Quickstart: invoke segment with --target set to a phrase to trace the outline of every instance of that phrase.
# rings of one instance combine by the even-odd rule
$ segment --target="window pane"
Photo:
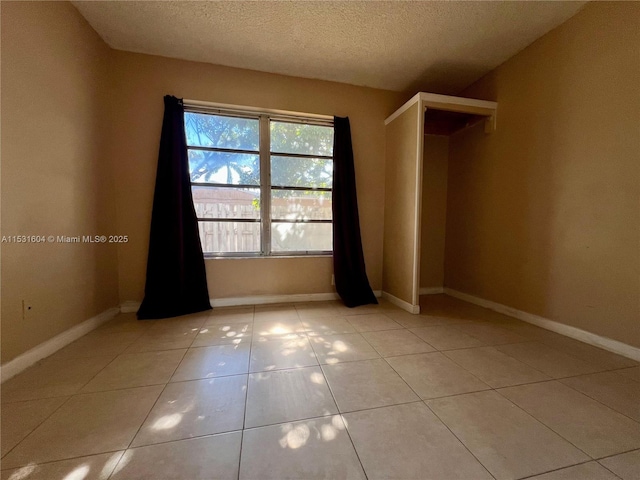
[[[192,186],[192,191],[193,201],[196,212],[197,218],[218,218],[241,219],[260,219],[260,189],[254,189],[233,188],[217,187],[206,187]]]
[[[271,231],[272,245],[272,251],[277,252],[332,251],[332,223],[283,223],[273,222]]]
[[[331,188],[333,177],[333,161],[329,159],[320,159],[272,156],[271,159],[271,177],[272,185],[281,186],[290,186],[320,188]]]
[[[198,146],[250,150],[259,150],[259,119],[244,118],[186,112],[184,117],[187,142],[188,146]]]
[[[260,185],[259,159],[259,155],[219,152],[215,152],[189,149],[188,153],[191,182],[210,183],[257,185]]]
[[[291,153],[330,156],[333,156],[333,127],[271,121],[270,125],[271,137],[271,151],[278,153]]]
[[[202,247],[204,253],[253,253],[260,252],[260,223],[232,222],[199,222],[199,231]]]
[[[332,201],[331,192],[304,191],[282,190],[272,190],[271,201],[271,214],[274,221],[279,219],[296,220],[332,220]]]

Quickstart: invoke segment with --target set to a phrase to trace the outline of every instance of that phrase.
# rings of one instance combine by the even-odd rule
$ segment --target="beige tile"
[[[492,387],[497,388],[507,386],[542,381],[551,378],[519,361],[500,352],[493,347],[480,347],[468,349],[448,351],[444,354],[464,368]]]
[[[356,331],[354,327],[343,317],[339,318],[333,317],[325,317],[321,318],[303,319],[302,324],[306,333],[310,336],[343,334],[348,333],[355,333]]]
[[[178,316],[165,319],[152,320],[152,333],[184,333],[197,332],[210,317],[210,312],[202,312],[189,315]]]
[[[484,309],[445,295],[428,295],[420,298],[421,314],[426,315],[447,317],[454,319],[472,319],[479,316],[478,312],[482,312]]]
[[[152,322],[138,320],[135,313],[123,313],[118,315],[117,315],[112,319],[105,323],[95,330],[95,332],[106,333],[133,332],[143,332],[152,326]]]
[[[621,375],[616,372],[605,372],[595,374],[569,378],[562,380],[563,383],[606,405],[611,408],[640,422],[640,383],[633,380],[627,376]]]
[[[249,323],[244,323],[230,324],[222,323],[206,326],[200,330],[191,346],[195,347],[231,344],[250,343],[252,334],[253,322]]]
[[[246,428],[293,421],[307,418],[325,416],[338,413],[336,405],[326,383],[323,373],[319,367],[309,367],[281,371],[250,374],[247,402],[246,417]]]
[[[82,457],[37,465],[29,465],[21,468],[9,470],[3,470],[0,476],[1,480],[107,480],[109,476],[113,471],[121,457],[124,451],[120,451]]]
[[[110,479],[115,480],[121,479],[160,480],[210,480],[237,479],[242,435],[238,432],[229,433],[130,449],[125,452]]]
[[[344,419],[368,479],[440,479],[444,480],[465,479],[494,479],[487,471],[437,418],[424,403],[412,403],[403,405],[386,407],[345,414]]]
[[[321,336],[310,337],[310,341],[320,363],[323,364],[335,364],[343,362],[355,361],[379,358],[380,356],[370,344],[359,334],[356,333],[352,334],[348,334]]]
[[[254,320],[256,322],[261,322],[265,321],[274,322],[284,322],[282,323],[299,321],[300,318],[294,305],[261,305],[255,307]]]
[[[355,328],[357,332],[377,331],[403,328],[402,326],[390,318],[383,314],[367,314],[363,315],[360,315],[344,317]]]
[[[489,386],[439,352],[393,357],[385,359],[392,367],[422,399],[428,399],[490,389]]]
[[[505,328],[512,325],[516,325],[520,324],[524,322],[513,317],[488,309],[482,309],[482,312],[478,314],[473,314],[473,322],[489,323]]]
[[[385,298],[380,297],[376,299],[378,303],[377,305],[369,305],[371,306],[385,312],[390,311],[402,311],[402,309],[396,305],[391,302],[386,298]]]
[[[426,326],[425,320],[421,316],[414,314],[412,314],[402,310],[392,311],[385,312],[386,317],[387,316],[403,327],[408,328],[415,328],[419,327]]]
[[[596,462],[589,462],[578,465],[557,470],[544,474],[532,477],[528,480],[618,480],[618,478],[609,471]]]
[[[494,391],[486,391],[426,401],[428,405],[474,455],[498,480],[519,478],[533,475],[587,461],[589,457]]]
[[[198,332],[197,329],[180,332],[172,332],[156,331],[152,328],[141,336],[126,349],[124,353],[135,353],[157,351],[176,349],[185,349],[191,346]]]
[[[497,345],[524,342],[528,340],[527,338],[507,329],[491,323],[466,323],[462,324],[458,324],[454,328],[477,339],[486,345]]]
[[[0,456],[4,456],[47,418],[66,401],[68,397],[53,398],[36,400],[13,403],[3,405],[0,411],[1,415],[0,423],[1,427],[0,434]]]
[[[622,369],[617,372],[629,378],[633,379],[639,382],[640,382],[640,366],[636,367],[634,367]]]
[[[436,350],[431,346],[406,329],[399,330],[392,330],[369,332],[362,333],[362,335],[368,343],[372,345],[383,357],[431,352]]]
[[[318,365],[318,361],[307,337],[301,336],[296,338],[267,340],[254,342],[251,350],[250,367],[249,372],[257,372]]]
[[[598,458],[623,452],[640,447],[640,424],[635,422],[557,381],[506,388],[499,391],[503,395],[576,446],[594,458]]]
[[[340,315],[340,309],[332,302],[313,302],[307,303],[296,304],[295,307],[299,317],[301,320],[312,319],[327,317],[336,317]]]
[[[132,447],[238,430],[243,428],[247,382],[247,375],[240,375],[174,383],[169,384],[162,393],[133,442]]]
[[[238,345],[221,345],[217,346],[193,348],[189,349],[171,379],[172,382],[209,378],[223,376],[244,374],[248,373],[249,355],[250,347],[247,343]]]
[[[350,308],[343,305],[338,308],[340,315],[345,317],[348,316],[353,316],[375,314],[379,314],[384,312],[388,310],[388,306],[383,307],[381,303],[378,305],[364,305],[356,307]]]
[[[254,306],[248,307],[222,307],[214,308],[205,321],[204,326],[220,324],[252,323],[254,315]]]
[[[544,373],[553,378],[561,378],[600,371],[600,368],[583,361],[576,357],[567,355],[556,349],[538,342],[527,342],[514,344],[495,346],[497,350],[514,358]]]
[[[84,358],[80,361],[74,358],[60,358],[53,356],[42,361],[13,378],[3,384],[1,391],[3,403],[26,400],[64,396],[68,396],[76,393],[89,381],[112,361],[114,357],[108,356]]]
[[[154,386],[123,390],[78,395],[71,398],[59,409],[7,455],[3,460],[3,468],[13,468],[25,466],[32,463],[39,463],[119,450],[126,448],[134,436],[160,394],[162,387]]]
[[[441,325],[450,325],[467,322],[464,320],[447,318],[420,314],[422,315],[411,314],[405,311],[399,311],[397,312],[385,312],[385,314],[401,325],[406,328],[418,328]]]
[[[54,354],[54,358],[82,358],[100,356],[110,356],[113,358],[122,352],[145,332],[141,331],[134,331],[116,332],[112,333],[106,332],[95,331],[84,336],[65,347]]]
[[[413,328],[410,331],[434,347],[439,350],[447,350],[482,346],[483,344],[479,340],[456,329],[451,326],[430,326],[421,328]]]
[[[622,356],[584,343],[561,335],[557,335],[543,340],[541,342],[560,350],[564,353],[575,356],[591,364],[608,369],[616,369],[628,367],[638,366],[638,362]]]
[[[640,479],[640,450],[637,450],[625,453],[604,459],[600,460],[600,463],[620,477],[623,480],[636,480]]]
[[[253,327],[253,332],[252,337],[255,342],[261,339],[280,339],[295,338],[304,334],[305,329],[300,320],[296,319],[284,320],[255,321]]]
[[[503,327],[531,340],[541,341],[545,339],[552,339],[556,337],[560,337],[560,335],[556,333],[522,321],[503,325]]]
[[[239,480],[324,480],[328,479],[355,480],[365,480],[365,476],[341,417],[336,416],[250,429],[244,432],[243,437]]]
[[[97,375],[82,389],[83,393],[162,384],[167,383],[171,377],[184,356],[186,350],[167,350],[167,351],[124,354],[119,356]]]
[[[449,326],[467,323],[474,321],[472,320],[455,315],[451,316],[436,315],[428,313],[422,313],[419,315],[422,320],[420,327],[431,326]]]
[[[362,361],[323,366],[323,370],[340,411],[345,412],[410,402],[420,400],[396,372],[388,365],[384,359]]]

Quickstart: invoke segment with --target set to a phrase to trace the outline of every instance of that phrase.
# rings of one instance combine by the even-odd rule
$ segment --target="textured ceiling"
[[[507,2],[403,1],[222,1],[189,2],[180,1],[73,1],[75,6],[104,40],[115,49],[197,61],[302,77],[314,78],[399,91],[429,91],[437,93],[455,94],[576,13],[586,2],[540,1]]]

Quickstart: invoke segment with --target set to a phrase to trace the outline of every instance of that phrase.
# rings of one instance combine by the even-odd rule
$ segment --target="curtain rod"
[[[329,115],[313,114],[300,112],[253,107],[203,101],[187,99],[182,99],[185,106],[199,107],[217,109],[221,109],[242,112],[251,112],[293,117],[299,117],[333,122],[334,117]]]

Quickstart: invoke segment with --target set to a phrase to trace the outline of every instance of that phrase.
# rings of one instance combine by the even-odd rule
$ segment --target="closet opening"
[[[395,304],[412,313],[420,313],[419,298],[421,294],[440,293],[444,291],[444,262],[445,254],[448,169],[450,136],[461,130],[484,124],[484,132],[490,134],[496,127],[497,103],[488,101],[425,93],[421,92],[412,98],[386,120],[386,146],[385,221],[383,255],[383,296]]]

